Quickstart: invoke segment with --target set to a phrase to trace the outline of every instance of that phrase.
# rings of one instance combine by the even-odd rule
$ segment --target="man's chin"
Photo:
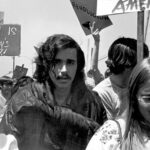
[[[58,84],[57,87],[60,88],[66,88],[71,87],[71,84],[67,82],[62,82]]]

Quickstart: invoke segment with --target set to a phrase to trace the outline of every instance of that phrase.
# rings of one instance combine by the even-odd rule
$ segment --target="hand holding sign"
[[[100,35],[99,34],[100,30],[97,28],[95,28],[95,22],[93,22],[92,25],[90,23],[90,30],[93,37],[95,41],[99,42],[100,40]]]

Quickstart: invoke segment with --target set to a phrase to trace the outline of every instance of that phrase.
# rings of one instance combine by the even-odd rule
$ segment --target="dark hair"
[[[0,78],[0,84],[2,85],[6,84],[11,85],[13,85],[13,79],[8,76],[3,76],[1,77]]]
[[[136,65],[137,61],[137,40],[132,38],[121,37],[114,41],[110,47],[108,53],[108,60],[106,62],[107,66],[110,70],[111,72],[115,74],[119,74],[123,72],[126,68],[134,67]],[[144,42],[144,48],[143,57],[145,58],[149,56],[149,52],[148,47]]]
[[[75,48],[77,51],[77,70],[75,78],[73,82],[73,84],[77,84],[75,83],[84,79],[84,71],[85,61],[84,54],[82,50],[78,44],[74,39],[67,35],[61,34],[55,34],[47,38],[47,40],[43,43],[39,49],[38,54],[38,56],[35,61],[36,63],[36,70],[34,74],[34,77],[38,82],[43,83],[47,80],[48,81],[49,81],[52,86],[53,84],[49,76],[49,71],[52,67],[54,63],[54,60],[58,52],[58,50],[63,49],[71,48]]]
[[[140,112],[138,108],[138,103],[137,94],[140,88],[149,80],[150,80],[150,58],[146,58],[148,59],[145,59],[141,62],[137,64],[133,70],[129,80],[129,113],[129,122],[127,126],[127,130],[125,136],[126,138],[130,129],[131,133],[134,129],[134,122],[137,122],[141,128],[142,131],[146,133],[148,128],[148,130],[150,130],[150,126],[149,124],[144,118]]]

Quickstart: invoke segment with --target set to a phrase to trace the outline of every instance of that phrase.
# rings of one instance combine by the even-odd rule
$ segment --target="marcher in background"
[[[9,99],[11,96],[11,90],[13,86],[13,81],[10,77],[6,76],[2,76],[1,78],[0,76],[0,121],[4,113],[6,108],[6,104]]]
[[[107,113],[107,118],[110,119],[122,118],[125,122],[128,116],[129,101],[128,98],[128,91],[127,86],[130,74],[131,74],[132,70],[137,63],[137,40],[132,38],[124,37],[120,37],[113,42],[109,49],[108,54],[108,59],[106,62],[107,66],[111,72],[111,76],[108,77],[98,84],[93,90],[97,92],[103,103]],[[145,43],[144,45],[143,56],[144,58],[149,56],[149,52],[148,47]]]
[[[1,86],[1,91],[3,95],[6,99],[7,100],[9,100],[11,96],[11,90],[13,86],[13,79],[7,76],[2,76],[0,79],[1,84],[0,82]]]
[[[2,94],[1,90],[2,88],[1,86],[0,89],[0,122],[5,111],[6,105],[5,105],[7,100],[6,100]]]
[[[23,87],[19,88],[12,96],[5,115],[3,119],[6,123],[7,129],[2,128],[4,133],[8,134],[9,133],[14,134],[16,138],[19,146],[19,150],[84,150],[89,140],[95,131],[104,121],[104,115],[105,111],[101,102],[99,98],[91,91],[86,87],[84,79],[84,69],[85,61],[84,54],[79,45],[69,36],[62,34],[56,34],[49,37],[41,46],[38,51],[38,55],[35,61],[36,63],[36,70],[34,76],[35,81]]]
[[[2,86],[3,85],[5,84],[5,86],[3,86],[6,90],[6,85],[12,88],[9,88],[9,94],[9,98],[11,98],[11,96],[15,94],[19,88],[23,87],[29,83],[33,82],[34,81],[31,77],[27,76],[24,76],[19,79],[16,81],[13,82],[17,82],[13,84],[15,85],[11,84],[13,83],[11,78],[8,78],[4,76],[4,77],[1,78],[1,79],[3,82]],[[8,133],[7,135],[3,133],[0,133],[0,150],[18,150],[18,146],[16,138],[15,139],[14,135]],[[0,131],[5,130],[7,130],[7,126],[6,128],[5,123],[4,121],[6,120],[2,120],[2,122],[0,124]],[[6,109],[6,108],[8,104],[9,103],[10,103],[9,99],[5,102],[4,108]],[[8,93],[7,91],[4,91],[6,96],[8,97],[6,93],[6,92]],[[4,82],[4,78],[6,80],[7,78],[7,81]],[[2,113],[4,114],[5,111]]]
[[[11,96],[11,91],[13,87],[13,79],[7,76],[4,76],[0,77],[0,129],[1,127],[2,121],[1,121],[3,116],[5,112],[7,107],[7,103],[8,103]],[[17,142],[14,136],[12,135],[6,135],[2,133],[0,133],[0,150],[18,150],[17,147]]]
[[[86,149],[87,150],[140,150],[149,150],[150,148],[150,95],[150,58],[146,58],[148,59],[145,59],[141,62],[137,64],[132,73],[129,80],[129,115],[126,129],[124,135],[122,132],[124,129],[122,125],[122,123],[120,119],[115,121],[116,120],[109,120],[105,122],[103,126],[99,129],[91,139]]]

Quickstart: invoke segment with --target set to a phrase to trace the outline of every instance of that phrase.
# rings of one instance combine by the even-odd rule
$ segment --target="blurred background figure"
[[[0,77],[0,121],[2,116],[3,116],[6,106],[7,101],[10,99],[11,95],[11,90],[13,86],[13,79],[7,76],[4,76]]]
[[[7,102],[8,104],[10,97],[11,99],[12,92],[14,81],[13,79],[8,76],[4,76],[0,77],[0,128],[1,130],[1,125],[4,123],[1,121],[6,109],[7,105]],[[14,136],[10,134],[6,135],[7,134],[0,133],[0,150],[18,150],[18,146],[17,141]]]

